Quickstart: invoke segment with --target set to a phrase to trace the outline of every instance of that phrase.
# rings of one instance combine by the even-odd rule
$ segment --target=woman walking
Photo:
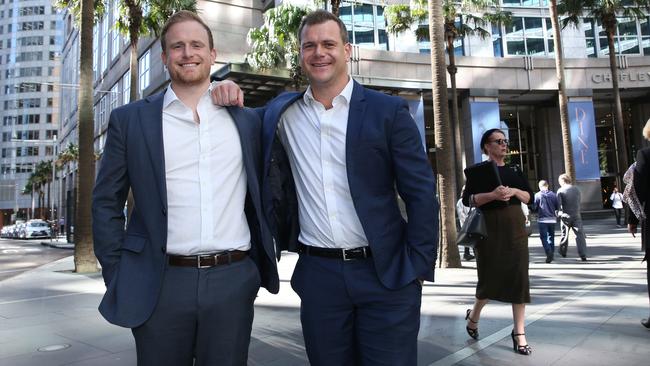
[[[647,283],[649,300],[650,302],[650,251],[648,243],[648,238],[650,234],[650,229],[648,219],[650,216],[650,203],[647,202],[650,200],[650,148],[645,148],[638,151],[636,158],[636,165],[633,172],[633,195],[635,195],[639,207],[643,207],[643,214],[634,209],[633,204],[630,204],[628,230],[634,236],[637,230],[637,226],[640,220],[639,216],[645,216],[645,220],[642,221],[642,246],[645,250],[645,255],[643,259],[646,263],[646,267]],[[643,129],[643,135],[646,140],[650,141],[650,121],[649,119]],[[641,320],[641,324],[650,330],[650,316]]]
[[[471,202],[483,211],[488,235],[486,239],[478,242],[475,249],[476,253],[478,278],[475,301],[472,309],[467,309],[465,318],[467,321],[466,330],[470,337],[479,339],[478,325],[482,310],[489,300],[495,300],[512,304],[513,320],[514,325],[511,335],[514,351],[527,356],[532,353],[532,349],[527,343],[524,326],[525,304],[530,302],[528,267],[528,239],[525,227],[525,219],[521,209],[521,203],[529,204],[532,196],[532,190],[527,180],[518,168],[504,165],[508,149],[508,140],[500,129],[490,129],[484,133],[480,141],[480,149],[496,164],[502,184],[490,192],[477,192],[476,188],[481,182],[467,181],[463,201],[468,207]]]

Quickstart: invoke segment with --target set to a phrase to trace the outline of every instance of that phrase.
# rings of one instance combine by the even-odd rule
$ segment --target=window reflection
[[[342,2],[340,5],[339,16],[348,29],[349,42],[364,48],[368,48],[388,50],[388,36],[386,33],[386,21],[383,14],[383,7],[377,5],[361,3]]]

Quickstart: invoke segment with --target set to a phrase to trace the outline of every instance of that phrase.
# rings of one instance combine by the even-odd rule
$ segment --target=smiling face
[[[506,139],[504,134],[498,131],[494,131],[487,139],[487,142],[482,146],[486,154],[493,160],[502,160],[506,155],[508,151],[508,145],[502,141]],[[501,142],[502,143],[498,143],[497,140]]]
[[[300,63],[303,70],[307,76],[313,89],[329,88],[339,91],[343,89],[348,81],[348,76],[347,63],[350,59],[351,47],[349,43],[345,43],[342,39],[338,24],[333,21],[329,20],[323,23],[305,26],[301,35]]]
[[[210,48],[208,35],[206,29],[196,21],[189,20],[174,24],[169,28],[165,36],[165,48],[162,53],[162,60],[169,72],[173,86],[183,87],[194,86],[205,84],[209,84],[210,68],[216,57],[216,50]]]

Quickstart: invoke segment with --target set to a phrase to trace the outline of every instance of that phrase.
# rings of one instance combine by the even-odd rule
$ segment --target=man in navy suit
[[[432,280],[436,254],[438,221],[434,179],[416,126],[404,100],[367,89],[352,80],[346,71],[351,49],[344,24],[333,14],[321,10],[308,14],[302,21],[299,32],[301,66],[311,84],[304,93],[286,93],[271,101],[263,110],[263,150],[264,154],[263,195],[267,217],[280,246],[301,253],[291,280],[292,287],[301,298],[301,319],[307,354],[312,365],[415,365],[417,360],[417,339],[420,315],[422,280]],[[230,104],[232,95],[236,101],[242,95],[227,82],[212,91],[216,103]],[[405,201],[408,222],[401,217],[397,194]]]
[[[209,72],[216,55],[210,29],[195,13],[181,11],[173,15],[164,26],[161,37],[162,60],[169,72],[172,84],[164,92],[114,110],[111,114],[105,147],[93,195],[93,223],[95,252],[102,266],[107,291],[99,307],[101,313],[110,323],[131,328],[135,338],[139,365],[246,365],[253,317],[253,304],[260,285],[275,293],[280,289],[271,234],[263,217],[259,179],[261,168],[260,118],[254,111],[234,107],[222,108],[210,103]],[[129,189],[133,192],[135,206],[125,231],[123,209]]]

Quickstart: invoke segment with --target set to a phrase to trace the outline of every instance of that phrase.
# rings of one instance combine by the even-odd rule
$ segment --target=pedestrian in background
[[[587,261],[587,257],[586,236],[584,232],[581,216],[580,201],[581,203],[581,194],[579,189],[573,185],[570,177],[566,174],[561,174],[558,179],[560,186],[561,186],[557,193],[558,201],[560,209],[559,214],[561,225],[561,236],[559,252],[565,258],[567,254],[569,237],[569,230],[573,231],[576,237],[576,244],[579,255],[582,261]]]
[[[648,201],[650,194],[650,148],[645,148],[638,151],[636,158],[636,165],[633,171],[633,190],[640,205],[643,209],[646,219],[642,221],[642,248],[645,248],[645,254],[643,259],[646,263],[647,284],[649,301],[650,303],[650,252],[648,242],[649,229],[647,223],[647,217],[650,217],[650,205]],[[643,216],[639,213],[636,213],[630,208],[628,218],[629,216],[628,230],[634,236],[637,230],[637,226],[640,220],[638,216]],[[650,119],[645,125],[642,132],[645,139],[650,141]],[[648,318],[642,319],[641,324],[650,330],[650,311]]]
[[[610,197],[610,201],[612,202],[612,206],[614,210],[616,221],[618,227],[622,227],[621,223],[621,219],[623,212],[623,195],[619,192],[617,187],[613,187],[613,192]]]
[[[487,231],[487,239],[478,241],[475,248],[476,252],[478,279],[473,308],[466,311],[466,330],[469,336],[475,339],[479,337],[478,324],[483,307],[491,300],[512,303],[513,321],[514,325],[511,335],[514,351],[527,356],[533,352],[525,337],[525,305],[530,302],[529,276],[528,272],[529,266],[528,238],[525,226],[525,219],[520,203],[529,204],[533,195],[527,179],[518,168],[506,166],[504,160],[508,151],[508,141],[501,129],[490,129],[484,133],[480,141],[480,148],[497,167],[502,184],[490,192],[480,193],[474,189],[482,183],[468,179],[462,201],[467,207],[471,203],[480,208],[484,215]]]
[[[555,227],[557,220],[556,214],[559,209],[558,199],[555,193],[549,189],[548,181],[540,180],[538,184],[540,191],[535,194],[533,205],[533,211],[538,213],[538,226],[541,241],[546,254],[546,263],[551,263],[554,258],[554,253],[555,249],[554,242]]]
[[[462,199],[463,193],[465,189],[464,185],[461,190],[460,198],[458,200],[456,206],[456,212],[458,219],[459,227],[462,227],[470,211],[470,207],[463,205]],[[470,246],[464,246],[464,253],[463,258],[468,262],[476,257],[470,253]]]

